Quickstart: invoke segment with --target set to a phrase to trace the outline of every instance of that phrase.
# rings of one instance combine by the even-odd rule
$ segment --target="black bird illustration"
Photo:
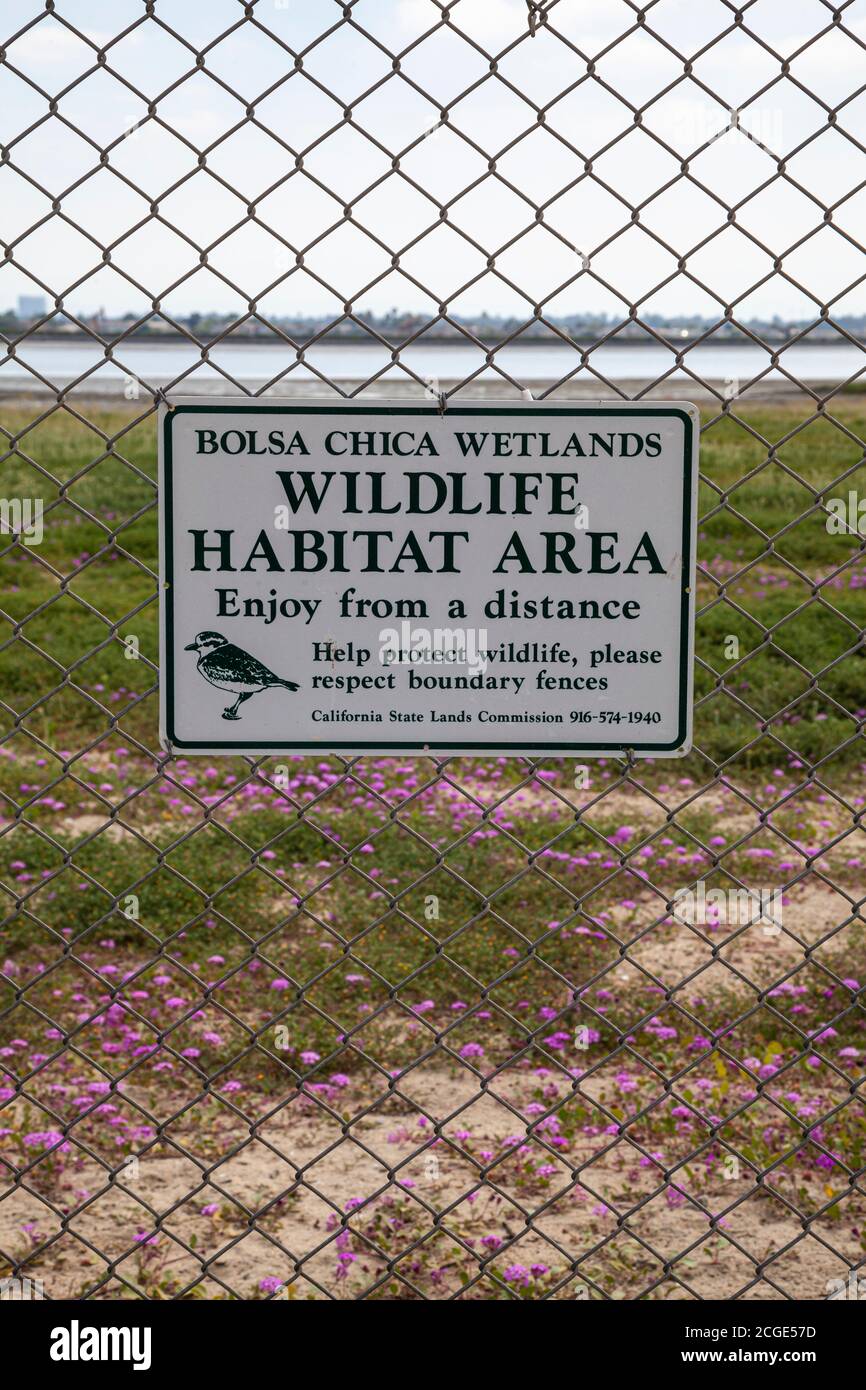
[[[239,720],[238,707],[254,694],[271,687],[282,687],[295,692],[299,687],[297,683],[277,677],[262,662],[228,641],[225,637],[215,631],[203,631],[198,634],[194,642],[187,645],[184,650],[198,652],[197,670],[215,687],[237,695],[235,703],[223,711],[223,719]]]

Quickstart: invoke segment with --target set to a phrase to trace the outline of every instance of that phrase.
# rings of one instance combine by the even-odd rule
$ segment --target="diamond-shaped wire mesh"
[[[864,1264],[863,613],[863,239],[866,175],[863,4],[598,0],[410,0],[21,2],[3,8],[0,306],[29,295],[3,322],[2,893],[0,1277],[41,1279],[46,1297],[579,1298],[820,1298]],[[543,397],[693,397],[703,409],[695,750],[684,764],[508,759],[170,759],[157,746],[155,410],[164,392],[513,396],[529,387]],[[793,328],[759,308],[779,295]]]

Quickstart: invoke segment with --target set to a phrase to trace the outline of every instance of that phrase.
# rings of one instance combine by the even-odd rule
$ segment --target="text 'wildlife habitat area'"
[[[525,405],[340,405],[263,401],[215,405],[186,399],[163,408],[161,416],[163,738],[167,746],[192,752],[309,749],[466,752],[476,750],[683,753],[689,744],[697,418],[691,405],[580,407]]]

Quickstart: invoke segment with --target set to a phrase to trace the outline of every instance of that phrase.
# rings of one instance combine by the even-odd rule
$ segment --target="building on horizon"
[[[46,313],[47,303],[45,296],[30,294],[23,294],[18,296],[17,303],[17,315],[19,319],[33,319],[42,317]]]

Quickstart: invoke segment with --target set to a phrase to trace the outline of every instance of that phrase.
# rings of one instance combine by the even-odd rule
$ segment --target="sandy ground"
[[[495,1184],[482,1185],[456,1134],[468,1131],[490,1151],[522,1128],[511,1108],[527,1095],[528,1078],[508,1077],[495,1083],[496,1094],[479,1095],[475,1077],[437,1066],[411,1073],[385,1107],[344,1127],[303,1098],[244,1135],[239,1127],[229,1153],[209,1163],[170,1155],[146,1158],[123,1180],[126,1191],[106,1191],[62,1228],[62,1218],[23,1191],[0,1204],[0,1245],[9,1250],[22,1245],[16,1227],[36,1221],[40,1235],[60,1238],[29,1272],[42,1276],[47,1296],[130,1297],[141,1284],[139,1232],[160,1228],[159,1243],[144,1258],[154,1280],[170,1275],[183,1286],[204,1275],[204,1296],[252,1296],[262,1278],[275,1277],[292,1285],[294,1297],[357,1297],[383,1283],[386,1294],[411,1297],[414,1253],[387,1264],[419,1240],[431,1265],[445,1269],[443,1297],[461,1288],[448,1271],[453,1265],[456,1230],[486,1260],[485,1235],[495,1234],[509,1247],[496,1255],[497,1268],[542,1263],[570,1278],[556,1296],[632,1298],[645,1291],[653,1298],[825,1299],[832,1280],[847,1277],[847,1259],[860,1258],[848,1221],[816,1221],[809,1230],[781,1196],[758,1192],[748,1176],[715,1182],[691,1200],[686,1172],[677,1175],[687,1198],[674,1207],[627,1141],[586,1165],[608,1139],[577,1140],[567,1159],[579,1169],[579,1186],[561,1160],[549,1159],[558,1170],[546,1192],[522,1190],[507,1163],[496,1171]],[[338,1218],[348,1202],[390,1190],[418,1213],[386,1249],[356,1241],[357,1257],[346,1280],[336,1277]],[[441,1125],[445,1143],[417,1155],[419,1109]],[[74,1187],[99,1192],[99,1169],[85,1160]],[[496,1286],[483,1274],[462,1296],[489,1296]],[[724,1215],[724,1240],[710,1230],[708,1212]],[[352,1229],[361,1233],[367,1224],[362,1207],[351,1218]],[[221,1205],[216,1219],[199,1215],[212,1202]],[[627,1196],[622,1195],[626,1172],[632,1182]]]
[[[564,1159],[532,1139],[526,1156],[551,1168],[546,1182],[520,1175],[513,1157],[495,1167],[485,1183],[469,1153],[501,1155],[509,1138],[526,1139],[526,1107],[547,1084],[559,1086],[544,1102],[567,1112],[569,1083],[559,1076],[542,1081],[516,1066],[482,1090],[474,1073],[436,1058],[413,1069],[383,1101],[380,1086],[351,1086],[342,1116],[311,1097],[296,1097],[265,1120],[225,1117],[220,1127],[194,1109],[189,1123],[168,1125],[169,1141],[144,1156],[111,1187],[100,1164],[84,1153],[53,1188],[18,1187],[0,1176],[0,1254],[20,1260],[32,1243],[53,1242],[26,1271],[43,1279],[47,1296],[121,1298],[144,1288],[171,1296],[196,1282],[204,1297],[256,1296],[262,1279],[277,1278],[298,1298],[412,1297],[416,1278],[430,1294],[429,1269],[442,1270],[436,1296],[501,1297],[486,1268],[544,1264],[564,1281],[555,1297],[822,1299],[862,1254],[856,1228],[865,1195],[840,1202],[841,1218],[822,1217],[804,1225],[794,1189],[758,1190],[746,1166],[736,1176],[697,1180],[688,1170],[678,1169],[672,1193],[630,1140],[576,1132]],[[814,953],[814,961],[839,964],[839,943],[831,936],[850,915],[846,898],[814,882],[790,889],[778,933],[757,924],[733,932],[661,923],[642,933],[616,908],[610,924],[629,948],[602,981],[639,1013],[647,1011],[646,983],[660,985],[686,1006],[723,988],[745,1011],[763,988],[806,966],[816,942],[832,937]],[[629,789],[606,792],[599,810],[647,829],[648,798]],[[374,1230],[363,1204],[349,1218],[353,1259],[344,1278],[338,1271],[338,1239],[348,1203],[361,1199],[382,1213]],[[637,893],[634,920],[646,923],[660,909],[655,896]],[[753,822],[734,807],[723,822],[729,841]],[[458,1283],[455,1250],[471,1241],[466,1288]],[[98,830],[99,817],[80,817],[67,826],[85,836]],[[168,1117],[183,1104],[168,1094],[159,1097],[159,1114]],[[583,1095],[597,1100],[603,1081],[584,1082]],[[156,1106],[154,1095],[130,1091],[147,1110]],[[440,1124],[443,1141],[433,1150],[423,1147]],[[149,1247],[136,1238],[156,1230],[157,1244]],[[503,1243],[497,1252],[481,1242],[492,1235]],[[540,788],[522,793],[534,800],[548,797]],[[711,1228],[712,1215],[725,1218],[720,1232]],[[406,1223],[390,1234],[384,1219]],[[382,1206],[388,1194],[400,1207]]]
[[[312,1098],[298,1096],[258,1123],[228,1119],[218,1153],[207,1142],[213,1123],[167,1128],[173,1141],[143,1157],[112,1191],[99,1164],[86,1157],[47,1203],[22,1189],[0,1202],[0,1248],[20,1258],[27,1244],[21,1229],[33,1221],[41,1238],[58,1238],[33,1266],[50,1297],[125,1297],[173,1278],[173,1293],[198,1280],[204,1297],[254,1296],[263,1278],[279,1278],[295,1297],[413,1296],[414,1261],[443,1270],[440,1296],[495,1297],[496,1285],[484,1272],[493,1252],[480,1242],[493,1234],[507,1247],[496,1253],[496,1268],[543,1263],[566,1281],[555,1297],[822,1299],[863,1253],[852,1229],[856,1212],[803,1225],[794,1189],[758,1190],[748,1170],[695,1183],[691,1169],[678,1169],[672,1194],[630,1141],[576,1133],[565,1159],[530,1139],[532,1163],[550,1165],[549,1186],[521,1179],[511,1158],[495,1167],[487,1184],[464,1149],[466,1132],[473,1154],[501,1155],[508,1137],[526,1138],[526,1105],[539,1096],[568,1112],[568,1082],[554,1074],[540,1080],[518,1066],[492,1081],[485,1094],[472,1070],[429,1061],[410,1071],[390,1098],[371,1087],[365,1100],[354,1087],[343,1117]],[[684,999],[732,984],[727,960],[752,981],[773,982],[804,961],[804,952],[839,920],[838,895],[811,888],[786,908],[785,931],[771,937],[752,927],[713,960],[711,947],[685,926],[658,927],[647,935],[615,973],[616,986],[628,990],[651,977],[672,986],[693,974]],[[389,1193],[410,1209],[409,1223],[383,1247],[379,1227],[368,1245],[358,1234],[348,1278],[337,1277],[337,1239],[348,1203]],[[455,1245],[474,1240],[480,1279],[461,1291],[455,1272]],[[363,1234],[369,1219],[362,1206],[349,1218],[352,1231]],[[584,1096],[596,1100],[605,1084],[596,1077],[583,1084]],[[141,1246],[137,1235],[160,1230],[156,1247]],[[437,1124],[443,1139],[433,1150],[425,1146]],[[711,1229],[709,1214],[725,1217],[721,1235]],[[64,1227],[63,1210],[85,1203]],[[166,1095],[159,1112],[168,1116],[175,1107]],[[745,1004],[755,985],[742,983]],[[217,1214],[200,1214],[213,1203]]]

